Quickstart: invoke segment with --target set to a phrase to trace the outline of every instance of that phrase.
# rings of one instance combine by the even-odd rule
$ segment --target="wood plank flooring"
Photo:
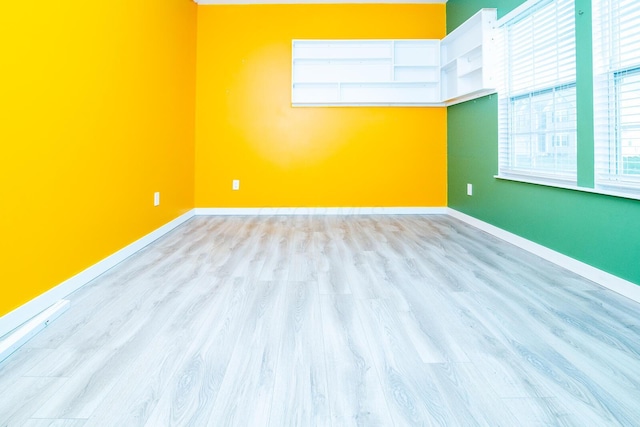
[[[71,309],[0,365],[0,426],[511,426],[640,426],[640,305],[447,216],[250,216],[194,218],[70,296]]]

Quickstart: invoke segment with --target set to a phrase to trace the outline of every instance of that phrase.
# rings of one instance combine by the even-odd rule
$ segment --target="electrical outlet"
[[[473,194],[473,185],[469,183],[467,185],[467,194],[468,196],[472,196]]]
[[[159,206],[160,202],[160,192],[155,192],[154,195],[154,206]]]
[[[240,186],[240,181],[236,179],[232,181],[232,190],[236,191],[239,190]]]

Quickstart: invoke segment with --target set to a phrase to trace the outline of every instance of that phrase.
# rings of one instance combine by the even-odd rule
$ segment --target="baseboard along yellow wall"
[[[197,5],[190,0],[81,2],[61,0],[53,2],[35,2],[5,1],[0,6],[0,240],[0,317],[194,207],[195,62]],[[161,206],[153,207],[153,194],[161,192]]]

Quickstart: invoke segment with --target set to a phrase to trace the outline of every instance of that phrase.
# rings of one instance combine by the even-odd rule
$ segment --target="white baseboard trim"
[[[369,208],[196,208],[189,211],[76,275],[18,308],[0,318],[0,337],[5,337],[0,343],[0,362],[69,308],[69,301],[62,300],[68,295],[188,220],[195,216],[258,215],[262,216],[285,215],[400,215],[404,214],[421,215],[447,214],[479,229],[517,246],[584,277],[604,287],[640,303],[640,286],[589,265],[480,220],[450,208],[442,207],[373,207]]]
[[[453,217],[503,240],[538,256],[557,265],[575,273],[623,296],[640,303],[640,286],[580,261],[507,231],[453,209],[447,208],[448,214]]]
[[[447,214],[447,207],[331,207],[317,208],[300,207],[296,208],[195,208],[195,215],[212,216],[229,216],[233,215],[242,216],[264,216],[287,215],[405,215],[403,214],[418,215]]]
[[[5,315],[0,318],[0,337],[2,337],[25,323],[84,285],[167,233],[194,216],[193,209],[155,230],[88,268]]]
[[[196,215],[218,215],[222,216],[239,215],[259,215],[263,216],[284,215],[389,215],[408,214],[423,215],[448,213],[446,207],[372,207],[368,208],[196,208],[189,211],[72,277],[5,315],[0,318],[0,337],[5,337],[0,343],[0,362],[32,337],[51,321],[68,308],[69,302],[62,299],[67,296],[183,223]],[[64,310],[52,317],[49,310],[64,306]]]
[[[252,5],[259,4],[328,4],[326,3],[335,4],[345,3],[350,4],[366,3],[369,4],[383,3],[394,4],[446,4],[446,0],[194,0],[195,3],[202,5],[227,5],[248,4]]]
[[[69,300],[60,300],[46,310],[39,314],[16,330],[5,339],[0,341],[0,363],[10,355],[53,321],[69,308]]]

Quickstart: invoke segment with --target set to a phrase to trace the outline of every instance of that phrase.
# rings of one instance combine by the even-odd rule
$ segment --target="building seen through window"
[[[511,102],[511,108],[514,126],[512,134],[513,141],[512,150],[512,167],[516,169],[529,169],[552,172],[560,170],[575,173],[576,167],[575,86],[543,91],[513,98]]]

